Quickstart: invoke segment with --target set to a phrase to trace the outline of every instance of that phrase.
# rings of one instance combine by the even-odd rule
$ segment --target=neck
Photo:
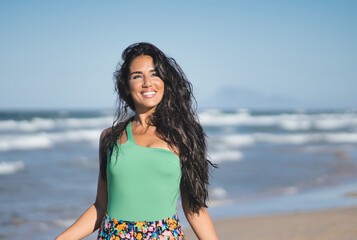
[[[136,113],[134,117],[134,118],[133,122],[135,126],[140,126],[144,128],[150,127],[148,126],[152,124],[149,123],[149,116],[152,114],[148,114],[144,113],[140,114]]]

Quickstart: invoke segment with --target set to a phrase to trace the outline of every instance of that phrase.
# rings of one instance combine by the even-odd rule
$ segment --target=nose
[[[148,87],[152,85],[152,79],[148,76],[144,76],[143,79],[143,87]]]

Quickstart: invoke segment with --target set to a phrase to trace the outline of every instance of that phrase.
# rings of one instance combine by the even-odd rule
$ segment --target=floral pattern
[[[147,239],[156,240],[185,240],[184,234],[179,221],[177,214],[171,217],[162,220],[156,221],[127,221],[119,220],[112,218],[106,213],[103,219],[102,223],[98,232],[98,236],[97,240],[121,240],[125,239],[130,240],[149,240]]]

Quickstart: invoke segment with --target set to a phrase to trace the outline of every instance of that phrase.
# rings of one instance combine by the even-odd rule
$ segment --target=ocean
[[[199,111],[199,119],[207,134],[208,152],[212,161],[218,164],[218,168],[211,171],[210,198],[209,210],[213,219],[229,217],[305,210],[356,205],[357,179],[357,110],[255,110],[241,109],[233,110],[207,109]],[[98,175],[98,153],[99,135],[103,129],[111,126],[113,119],[113,111],[5,111],[0,113],[0,239],[45,239],[52,239],[77,219],[95,200]],[[178,202],[179,215],[184,227],[188,225]],[[86,239],[96,239],[94,234]]]

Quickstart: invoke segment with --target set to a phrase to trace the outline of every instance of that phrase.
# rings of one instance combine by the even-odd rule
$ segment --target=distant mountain
[[[302,101],[291,97],[281,95],[273,94],[269,94],[254,90],[241,88],[233,86],[226,86],[221,88],[208,98],[198,103],[200,109],[207,108],[234,109],[240,108],[259,109],[280,109],[301,108],[307,105]]]

